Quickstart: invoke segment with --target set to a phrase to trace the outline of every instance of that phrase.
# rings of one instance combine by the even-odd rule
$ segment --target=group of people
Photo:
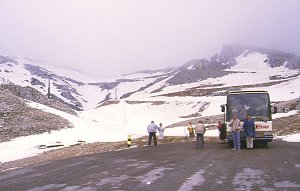
[[[199,149],[199,148],[203,149],[204,143],[204,134],[206,130],[206,128],[201,120],[199,120],[195,127],[193,127],[191,122],[188,123],[187,129],[189,133],[189,141],[191,142],[195,141],[195,136],[196,138],[196,148]]]
[[[252,119],[250,114],[247,114],[242,127],[241,121],[239,120],[235,114],[234,114],[232,118],[229,123],[229,127],[231,128],[233,142],[234,146],[232,150],[240,150],[241,148],[241,143],[240,139],[241,135],[240,132],[241,128],[242,128],[246,131],[244,131],[244,135],[246,138],[247,149],[253,149],[253,141],[256,135],[255,128],[255,124],[253,119]]]
[[[162,125],[162,123],[158,124],[160,125],[158,126],[153,122],[155,121],[151,121],[151,123],[147,126],[148,134],[149,132],[148,142],[148,146],[151,146],[152,138],[154,139],[154,145],[157,146],[157,139],[156,134],[157,130],[159,131],[159,135],[158,138],[160,141],[161,143],[164,138],[164,133],[165,129]]]
[[[232,150],[241,150],[241,135],[240,130],[243,128],[245,131],[244,136],[246,137],[247,149],[253,149],[253,141],[256,135],[255,128],[255,124],[253,119],[252,119],[250,114],[247,114],[243,124],[243,126],[241,122],[237,117],[234,113],[233,116],[229,123],[230,130],[232,135],[233,143],[234,146]],[[200,119],[197,124],[193,127],[191,122],[188,123],[187,129],[189,133],[189,141],[191,142],[195,141],[196,136],[196,148],[199,149],[199,148],[203,149],[204,145],[204,135],[206,128]],[[150,146],[153,138],[154,140],[154,145],[157,146],[157,139],[156,135],[157,129],[159,132],[158,138],[161,142],[164,138],[164,129],[161,122],[158,127],[153,120],[147,127],[149,135],[148,140],[148,146]],[[226,125],[220,121],[216,124],[219,131],[219,140],[220,144],[226,144]]]
[[[196,148],[200,148],[203,149],[204,141],[204,137],[203,137],[206,130],[206,129],[202,121],[200,119],[198,123],[195,127],[192,127],[191,121],[189,124],[188,128],[190,136],[190,141],[193,141],[195,137],[195,132],[196,134]],[[166,130],[162,127],[162,123],[158,124],[160,125],[158,126],[153,122],[155,121],[151,121],[151,123],[147,126],[148,134],[149,132],[148,141],[148,146],[151,146],[152,138],[154,139],[154,145],[157,146],[157,142],[156,133],[158,129],[159,133],[158,139],[162,141],[164,138],[164,130]]]

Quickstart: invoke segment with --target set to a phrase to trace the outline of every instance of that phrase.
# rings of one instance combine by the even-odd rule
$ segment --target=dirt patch
[[[127,147],[127,141],[119,141],[121,142],[105,143],[99,143],[101,142],[76,145],[72,146],[53,150],[49,151],[45,151],[44,153],[39,155],[13,161],[4,163],[0,163],[0,174],[6,173],[13,170],[25,167],[29,165],[38,164],[44,164],[48,163],[52,161],[64,159],[73,157],[77,156],[81,156],[90,154],[106,152],[111,151],[115,151],[129,148]],[[174,136],[170,137],[166,136],[162,142],[158,142],[158,146],[161,144],[169,144],[182,142],[186,142],[188,141],[187,137],[181,136]],[[131,147],[141,147],[147,145],[148,138],[149,137],[145,136],[137,139],[133,139]],[[218,141],[216,137],[205,137],[205,141]]]
[[[284,136],[286,135],[300,133],[300,115],[298,112],[298,114],[286,117],[278,118],[273,120],[273,130],[276,135],[280,136]]]

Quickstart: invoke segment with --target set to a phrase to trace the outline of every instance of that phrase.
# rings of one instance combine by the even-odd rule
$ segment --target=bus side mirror
[[[221,107],[221,111],[224,112],[225,112],[225,106],[223,105],[219,106]]]
[[[276,114],[277,112],[277,106],[274,106],[273,109],[273,114]]]

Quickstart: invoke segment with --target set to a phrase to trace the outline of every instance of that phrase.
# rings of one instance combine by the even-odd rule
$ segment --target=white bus
[[[226,105],[222,105],[222,112],[224,112],[224,122],[226,123],[227,133],[227,140],[230,145],[233,145],[232,135],[231,134],[230,127],[228,126],[229,122],[232,118],[232,114],[236,114],[238,118],[243,122],[247,114],[251,115],[255,122],[255,126],[256,136],[254,142],[263,144],[265,146],[273,140],[272,127],[272,114],[277,112],[277,107],[271,108],[269,95],[267,91],[236,91],[234,92],[230,92],[227,96],[227,101]],[[244,131],[242,128],[241,133],[241,142],[245,142]]]

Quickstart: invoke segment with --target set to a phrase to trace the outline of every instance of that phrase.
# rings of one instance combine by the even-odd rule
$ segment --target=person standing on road
[[[252,119],[250,114],[248,114],[247,113],[246,118],[244,122],[243,127],[245,130],[245,134],[244,134],[246,138],[247,148],[248,149],[253,149],[253,141],[256,135],[255,128],[255,124],[253,119]]]
[[[226,142],[226,125],[224,122],[223,124],[221,120],[219,120],[217,124],[217,127],[219,131],[219,143],[221,144],[225,144]]]
[[[148,142],[148,146],[151,146],[152,138],[153,136],[154,140],[154,145],[157,146],[157,140],[156,133],[158,128],[159,130],[159,127],[153,122],[155,121],[151,121],[151,123],[147,126],[148,134],[149,132]]]
[[[231,127],[232,139],[233,139],[234,147],[232,150],[240,150],[241,147],[240,136],[241,121],[238,118],[237,120],[237,116],[234,114],[230,122],[229,123],[229,127]]]
[[[206,129],[202,121],[200,119],[198,123],[195,127],[196,137],[196,148],[199,149],[199,148],[203,149],[204,147],[204,134],[206,130]]]
[[[159,134],[158,138],[160,143],[162,143],[162,142],[164,138],[164,133],[165,129],[162,125],[162,123],[159,124],[159,128],[158,132],[159,130]]]
[[[187,127],[187,128],[189,132],[189,140],[190,142],[194,141],[195,137],[194,129],[191,122],[190,121]]]

